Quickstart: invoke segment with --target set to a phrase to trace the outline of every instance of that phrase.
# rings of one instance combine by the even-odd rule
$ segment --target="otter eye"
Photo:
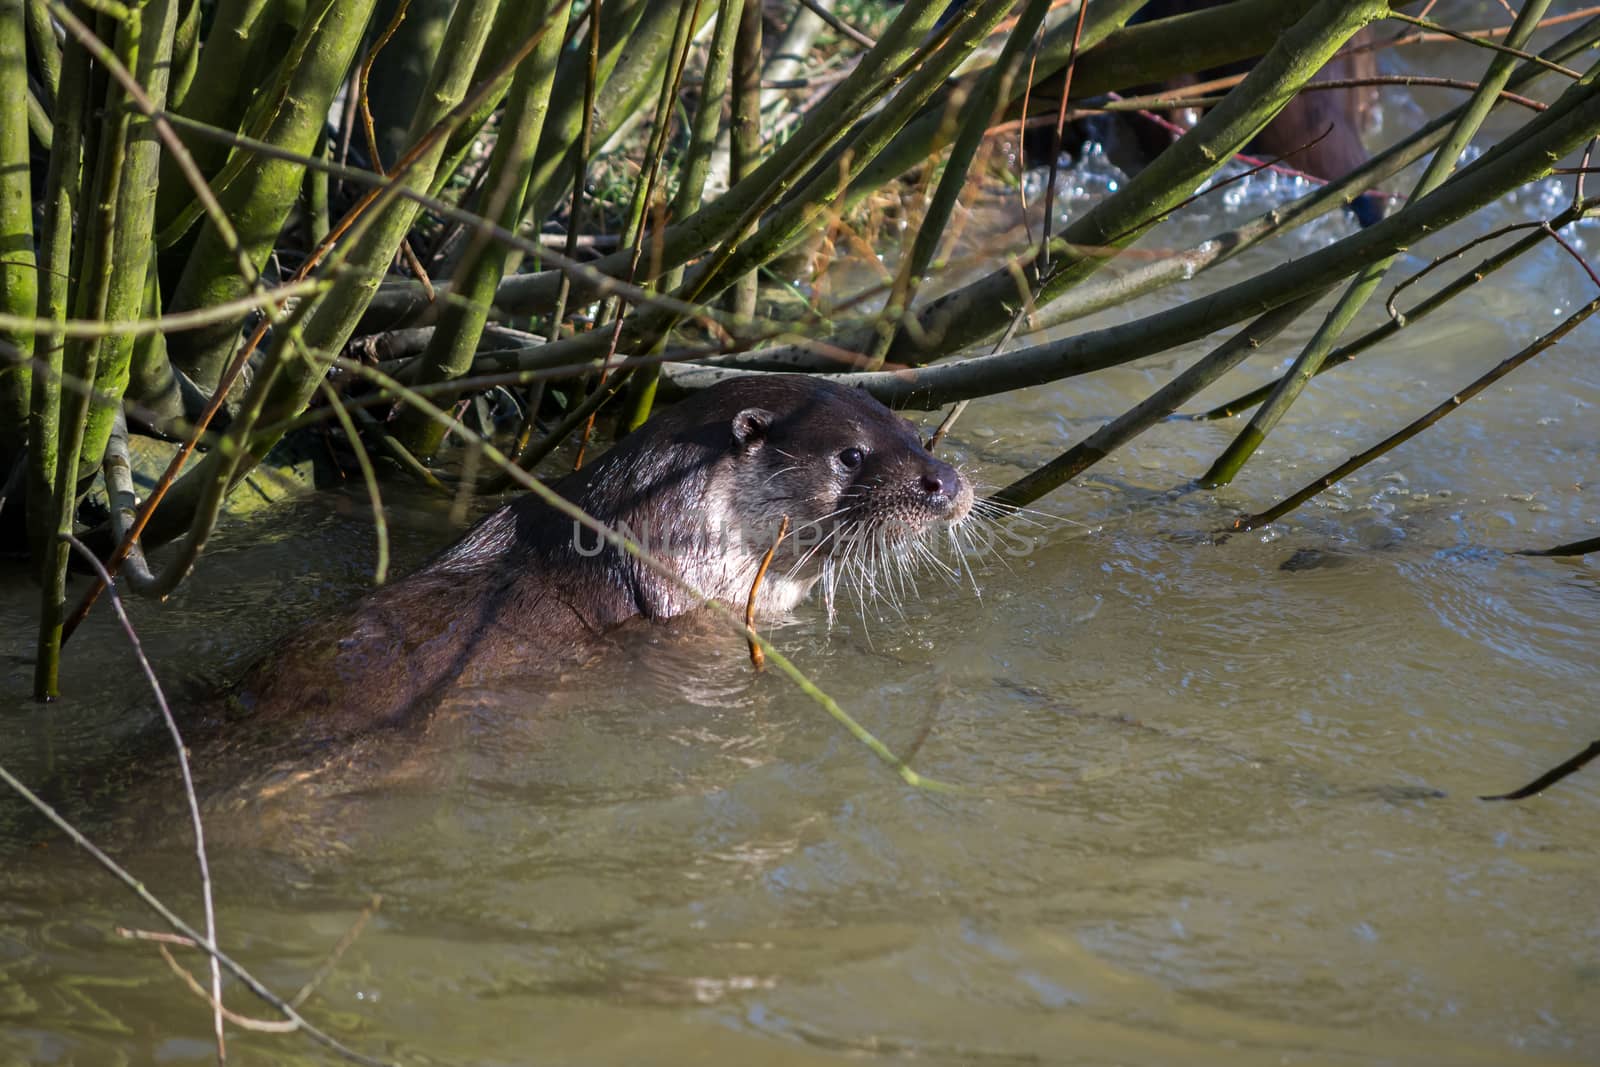
[[[851,447],[844,450],[839,454],[838,459],[841,466],[847,470],[854,470],[860,466],[865,458],[862,449]]]

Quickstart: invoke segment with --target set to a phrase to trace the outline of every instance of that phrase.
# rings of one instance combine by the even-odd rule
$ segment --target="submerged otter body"
[[[317,740],[330,740],[376,726],[398,725],[435,704],[452,687],[501,670],[557,670],[597,654],[607,631],[633,618],[667,619],[700,607],[698,593],[741,607],[784,518],[790,526],[759,589],[758,617],[782,616],[803,599],[833,560],[850,551],[903,552],[928,532],[966,517],[973,492],[960,473],[925,450],[914,426],[859,390],[800,375],[751,375],[720,383],[660,413],[590,466],[551,485],[554,491],[604,523],[640,542],[682,581],[672,581],[530,493],[492,513],[409,577],[370,594],[351,611],[299,633],[249,672],[238,688],[235,708],[254,718],[302,720]]]

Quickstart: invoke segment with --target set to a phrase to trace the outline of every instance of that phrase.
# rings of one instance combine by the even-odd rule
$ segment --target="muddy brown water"
[[[1233,487],[1213,495],[1168,492],[1204,470],[1238,424],[1167,423],[1042,504],[1053,520],[1026,547],[980,567],[981,592],[928,577],[898,611],[843,603],[832,626],[814,602],[774,635],[783,649],[882,739],[961,795],[910,790],[780,676],[750,674],[737,639],[658,632],[553,690],[517,679],[461,695],[447,735],[395,755],[400,772],[351,792],[322,781],[285,809],[214,805],[213,863],[223,944],[276,988],[290,993],[311,975],[375,892],[384,905],[306,1005],[310,1017],[364,1052],[405,1063],[1574,1064],[1600,1061],[1600,775],[1595,767],[1520,805],[1476,800],[1519,785],[1600,735],[1600,572],[1594,562],[1506,554],[1594,535],[1600,368],[1592,323],[1453,417],[1271,529],[1218,542],[1207,536],[1239,510],[1265,505],[1434,403],[1588,298],[1587,282],[1559,252],[1541,252],[1353,367],[1319,379]],[[119,940],[113,928],[158,922],[63,839],[26,824],[10,805],[0,833],[0,1062],[50,1064],[209,1063],[209,1015],[148,947]],[[361,590],[372,565],[371,531],[355,496],[224,528],[190,583],[166,606],[131,605],[149,655],[171,685],[225,674],[279,631]],[[153,706],[115,624],[99,611],[66,657],[67,702],[42,710],[26,702],[34,595],[10,574],[0,606],[5,764],[32,781],[123,751]],[[1134,366],[972,406],[950,449],[982,483],[1001,485],[1124,410],[1205,349],[1200,345]],[[173,787],[85,823],[182,914],[198,921],[198,889]],[[337,1062],[299,1036],[232,1032],[229,1058],[246,1065]],[[1194,238],[1262,206],[1262,188],[1187,225]],[[1481,228],[1543,212],[1554,185],[1503,204]],[[437,531],[399,529],[398,555],[414,561],[439,540]],[[1263,381],[1291,351],[1280,344],[1250,362],[1239,380]],[[1190,289],[1235,279],[1301,242],[1223,269]],[[270,1015],[234,985],[230,1006]]]

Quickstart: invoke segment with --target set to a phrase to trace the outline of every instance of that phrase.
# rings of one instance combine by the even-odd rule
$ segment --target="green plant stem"
[[[448,135],[444,155],[428,191],[434,196],[444,195],[461,168],[473,154],[490,119],[500,109],[509,91],[510,79],[499,79],[478,101],[476,105]],[[501,67],[527,36],[519,30],[530,8],[520,3],[502,3],[496,13],[495,20],[481,52],[471,81],[474,85],[493,81],[493,71]],[[434,61],[430,52],[428,62]]]
[[[240,73],[251,65],[250,54],[263,46],[280,0],[220,0],[188,91],[174,110],[186,118],[235,131],[245,102],[256,87]],[[164,232],[192,198],[175,161],[163,158],[157,197],[156,230]],[[199,170],[209,179],[221,169],[230,151],[225,143],[205,141],[192,145],[190,151]]]
[[[39,230],[37,318],[53,324],[65,322],[69,312],[73,226],[82,207],[82,164],[85,102],[89,80],[88,53],[75,39],[69,39],[65,45],[55,112],[51,154],[45,182],[44,217]],[[28,519],[30,550],[40,585],[50,584],[56,553],[56,509],[53,496],[60,441],[61,380],[64,354],[61,334],[47,329],[37,332],[28,424]],[[42,621],[42,626],[59,629],[59,617]],[[59,606],[52,600],[45,608],[59,615]],[[44,690],[55,692],[53,672]],[[57,649],[57,642],[41,642],[41,648]]]
[[[622,227],[625,242],[632,251],[630,265],[624,280],[634,283],[644,246],[644,234],[651,204],[656,200],[655,192],[683,69],[700,0],[678,0],[678,16],[674,24],[674,33],[661,70],[656,101],[652,112],[651,133],[644,151],[641,172],[633,185]],[[599,377],[602,383],[607,375],[607,366],[614,357],[625,306],[620,295],[614,294],[605,300],[595,318],[597,327],[608,327],[609,347]],[[585,442],[592,430],[592,422],[584,431]]]
[[[38,305],[38,279],[34,243],[27,112],[27,50],[23,0],[0,0],[0,312],[21,316],[33,316]],[[0,469],[9,472],[24,448],[32,387],[31,361],[36,347],[33,332],[0,329]]]
[[[108,267],[109,279],[103,313],[96,317],[115,324],[139,319],[145,311],[148,271],[152,246],[156,184],[162,150],[149,118],[135,113],[129,121]],[[112,401],[88,405],[77,475],[80,480],[92,477],[98,470],[119,404],[129,381],[135,338],[119,332],[107,336],[99,347],[93,381],[96,394]],[[152,108],[165,108],[179,0],[148,0],[140,10],[136,65],[129,67]],[[128,93],[118,84],[108,89],[108,107],[128,108]]]
[[[90,409],[102,337],[68,341],[61,363],[63,376],[85,387],[61,393],[56,461],[48,499],[54,535],[44,544],[41,568],[44,579],[41,602],[38,650],[35,665],[34,698],[47,701],[59,696],[59,666],[64,614],[68,547],[65,539],[73,535],[80,463]],[[125,107],[122,90],[115,82],[108,83],[107,120],[99,135],[92,212],[87,212],[81,272],[73,299],[76,318],[105,320],[112,287],[117,220],[125,158],[133,113]],[[136,8],[127,12],[117,34],[118,50],[126,67],[136,70],[141,32]]]
[[[219,201],[237,237],[224,232],[208,219],[189,253],[168,306],[178,313],[231,301],[251,292],[299,196],[306,168],[286,158],[241,153],[229,167],[233,174],[220,191]],[[305,58],[285,70],[277,107],[265,116],[262,139],[297,156],[313,153],[324,128],[324,117],[344,79],[366,28],[375,0],[317,0],[317,8],[303,26],[293,51]],[[169,341],[169,359],[206,391],[213,390],[239,343],[238,323],[224,321],[207,328],[176,335]],[[188,188],[175,162],[168,160],[175,184]],[[251,266],[248,276],[241,271],[238,257],[242,254]]]
[[[193,416],[188,399],[195,392],[186,390],[168,360],[165,332],[145,329],[133,333],[128,384],[123,396],[140,411],[140,421],[148,425],[175,426]],[[151,248],[148,257],[145,293],[142,315],[146,322],[160,320],[160,293],[156,252]]]
[[[746,6],[743,0],[719,0],[715,27],[709,47],[700,94],[680,172],[679,185],[671,206],[672,217],[681,218],[694,214],[703,203],[705,187],[716,143],[722,108],[727,95],[729,75],[735,63],[736,42],[742,25],[741,13]],[[638,429],[650,416],[659,379],[659,367],[652,365],[635,372],[627,424],[629,430]],[[660,287],[670,292],[681,284],[681,267],[667,272]],[[665,338],[657,346],[664,347]]]
[[[376,547],[376,560],[374,566],[373,585],[380,586],[386,582],[390,557],[388,528],[375,469],[357,428],[333,386],[324,378],[320,384],[329,407],[333,410],[355,455],[371,506]]]
[[[431,66],[440,55],[454,0],[407,0],[403,21],[373,61],[367,89],[368,105],[372,116],[378,156],[375,166],[391,167],[407,147],[407,134],[412,118],[419,108]],[[390,25],[402,0],[381,0],[372,19],[374,35]]]
[[[1269,311],[1188,368],[1135,407],[1041,467],[993,494],[995,502],[1015,507],[1026,506],[1069,481],[1176,410],[1178,406],[1249,357],[1285,329],[1320,299],[1321,291],[1291,301]]]
[[[578,237],[585,223],[585,181],[593,148],[594,121],[584,121],[577,134],[576,157],[572,165],[567,232],[564,244],[564,257],[570,262],[576,254]],[[579,52],[585,59],[584,74],[583,115],[593,115],[600,81],[601,49],[601,22],[595,10],[589,19],[585,45]],[[560,341],[566,314],[572,276],[563,270],[554,306],[548,321],[547,337],[552,341]],[[537,419],[538,410],[537,398],[530,395],[524,426],[519,431],[519,438],[525,440],[530,436]]]
[[[1203,485],[1214,487],[1229,483],[1314,377],[1338,340],[1388,273],[1395,257],[1388,257],[1367,265],[1357,274],[1269,397],[1201,479]],[[1515,56],[1506,52],[1495,52],[1487,70],[1442,147],[1433,156],[1411,194],[1413,198],[1423,196],[1439,186],[1454,169],[1459,158],[1498,99],[1513,71]],[[1549,0],[1529,0],[1522,7],[1507,38],[1507,44],[1519,49],[1532,35],[1549,4]]]
[[[331,229],[329,173],[320,167],[308,167],[305,172],[304,191],[307,216],[307,235],[313,247],[321,245],[327,237]],[[324,130],[313,153],[318,160],[327,161],[330,157],[331,143]]]
[[[626,279],[634,281],[639,261],[644,250],[643,239],[672,121],[672,111],[677,99],[689,46],[692,39],[701,0],[679,0],[673,35],[662,66],[657,96],[652,114],[652,126],[643,161],[643,173],[634,184],[622,230],[626,240],[633,250],[633,260]],[[607,301],[609,309],[620,307],[620,299],[614,296]],[[612,311],[601,315],[601,322],[608,321]]]
[[[762,6],[759,0],[744,0],[735,40],[733,62],[734,91],[731,107],[729,182],[732,187],[750,178],[760,164],[762,153],[761,105],[762,43]],[[759,295],[759,274],[753,269],[738,277],[733,283],[730,307],[736,316],[749,317],[754,315]],[[743,239],[755,233],[753,223],[737,236]],[[679,270],[677,281],[681,284],[682,274]]]
[[[196,74],[199,55],[199,34],[201,19],[201,0],[186,0],[174,31],[171,62],[173,73],[168,88],[167,95],[174,109],[180,108]]]
[[[657,192],[674,110],[678,101],[695,29],[698,25],[705,0],[680,0],[676,31],[662,77],[653,115],[651,136],[646,150],[644,171],[635,183],[623,229],[627,242],[633,249],[633,260],[626,278],[631,283],[637,277],[640,261],[646,250],[645,234],[648,222],[657,222],[650,244],[652,256],[660,244],[654,235],[659,233],[666,218],[666,198]],[[620,296],[613,296],[605,304],[596,321],[610,324],[611,344],[600,370],[597,386],[605,382],[615,357],[625,306]],[[648,278],[659,278],[661,273],[652,264],[646,271]],[[593,428],[592,420],[584,427],[584,442],[588,440]],[[653,399],[654,381],[645,384],[646,393]],[[644,287],[648,292],[656,287],[648,281]],[[583,452],[581,448],[577,461],[581,463]]]
[[[41,0],[22,0],[26,7],[27,34],[29,48],[41,77],[42,97],[40,103],[48,114],[54,115],[62,67],[62,50],[56,39],[47,8]]]
[[[569,3],[529,4],[528,14],[515,29],[519,40],[536,31],[543,35],[534,52],[522,63],[511,85],[501,129],[490,159],[486,185],[489,200],[486,214],[504,228],[513,228],[522,214],[525,196],[549,104],[570,7]],[[495,288],[502,277],[506,256],[489,234],[479,231],[474,236],[454,275],[450,300],[421,359],[415,380],[422,385],[456,378],[467,372],[483,334]],[[401,413],[393,432],[398,441],[414,454],[426,458],[438,450],[446,426],[410,411]]]
[[[961,104],[950,113],[961,116],[960,127],[927,208],[917,228],[910,253],[903,264],[881,320],[868,369],[879,369],[899,330],[906,309],[913,304],[958,201],[972,175],[972,167],[1003,102],[1008,96],[1026,54],[1052,5],[1051,0],[1028,0],[1010,31],[998,60],[979,78],[968,99],[952,98],[952,104]]]
[[[1257,514],[1239,518],[1232,527],[1237,530],[1251,530],[1277,520],[1361,467],[1421,433],[1502,378],[1555,344],[1600,309],[1600,298],[1596,298],[1570,316],[1553,330],[1545,334],[1433,408],[1427,413],[1372,447],[1352,457],[1273,507]]]
[[[526,219],[538,225],[557,207],[580,160],[586,165],[590,152],[582,146],[601,143],[639,102],[639,95],[650,83],[647,76],[663,58],[675,5],[654,0],[608,0],[595,6],[599,19],[589,21],[589,47],[569,49],[560,61],[556,84],[573,87],[574,91],[555,94],[528,189]],[[580,83],[591,87],[595,95],[589,99],[575,90]]]

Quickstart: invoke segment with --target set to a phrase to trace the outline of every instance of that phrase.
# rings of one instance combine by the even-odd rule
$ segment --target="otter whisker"
[[[952,535],[965,546],[962,554],[976,589],[976,575],[973,565],[974,560],[997,560],[1010,571],[1010,565],[998,548],[997,539],[1000,524],[985,516],[972,514],[952,528]]]
[[[817,553],[835,543],[838,529],[834,528],[804,552],[785,573],[786,578],[792,577]],[[802,544],[810,535],[808,531],[819,528],[822,521],[837,515],[848,509],[841,508],[801,527],[794,537]]]
[[[872,588],[877,591],[881,579],[882,593],[874,598],[877,603],[886,604],[899,618],[904,619],[904,614],[901,608],[901,599],[905,591],[890,582],[897,577],[894,570],[886,561],[886,546],[881,538],[869,537],[871,569]]]
[[[775,479],[790,472],[801,469],[800,464],[796,463],[779,469],[767,477],[762,483],[763,486],[769,484]]]
[[[948,562],[942,558],[926,537],[920,537],[909,544],[913,555],[931,566],[935,571],[943,576],[959,581],[960,575],[959,555],[955,563]],[[953,536],[956,527],[953,525],[948,528]]]
[[[971,513],[998,520],[1011,519],[1024,524],[1041,528],[1056,528],[1064,525],[1090,529],[1089,524],[1039,509],[1002,503],[982,494],[984,487],[974,486],[975,495],[971,507]]]
[[[977,581],[977,576],[970,557],[978,553],[978,548],[970,530],[962,523],[953,524],[950,530],[950,540],[955,549],[957,558],[976,596],[981,600],[981,590]]]

